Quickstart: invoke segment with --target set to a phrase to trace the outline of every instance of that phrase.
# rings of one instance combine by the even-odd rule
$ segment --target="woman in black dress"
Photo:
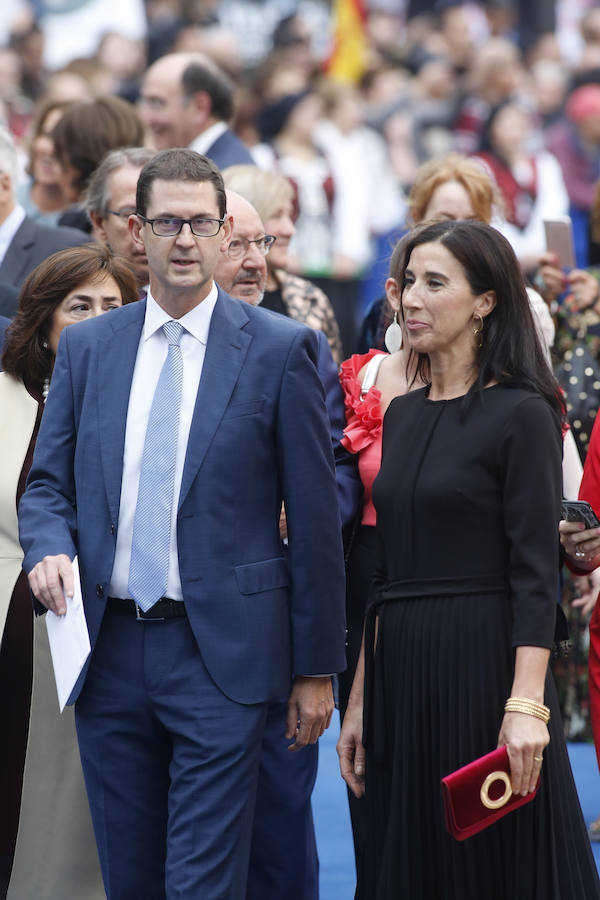
[[[536,337],[522,275],[511,247],[496,230],[479,222],[439,222],[416,230],[407,240],[401,275],[401,311],[405,335],[431,385],[393,400],[384,419],[382,467],[374,486],[378,541],[378,567],[366,621],[364,646],[338,746],[342,775],[357,796],[365,794],[369,828],[363,881],[356,894],[365,900],[565,900],[600,897],[600,888],[568,761],[553,682],[547,668],[556,616],[558,533],[561,494],[562,402]],[[464,842],[456,842],[445,829],[439,779],[501,745],[507,745],[514,793],[531,792],[542,770],[541,785],[536,799]],[[503,711],[509,696],[550,707],[550,724],[530,712]]]

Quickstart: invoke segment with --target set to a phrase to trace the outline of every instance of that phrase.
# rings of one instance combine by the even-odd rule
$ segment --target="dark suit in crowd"
[[[38,264],[57,251],[90,242],[90,236],[76,229],[61,227],[55,227],[39,223],[26,216],[13,238],[0,265],[0,284],[9,284],[19,289],[27,276]]]
[[[4,284],[0,283],[0,316],[7,318],[9,320],[13,318],[17,311],[19,292],[15,287],[9,284]]]
[[[255,162],[246,146],[234,132],[228,128],[211,146],[206,152],[206,156],[213,160],[218,167],[222,170],[232,165],[245,164],[255,164]]]

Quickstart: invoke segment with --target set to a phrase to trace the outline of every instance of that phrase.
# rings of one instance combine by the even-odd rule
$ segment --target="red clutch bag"
[[[503,746],[457,770],[442,779],[441,784],[447,831],[458,840],[464,840],[484,829],[513,810],[533,800],[539,787],[539,779],[534,791],[525,796],[512,794],[510,779],[510,766],[506,747]]]

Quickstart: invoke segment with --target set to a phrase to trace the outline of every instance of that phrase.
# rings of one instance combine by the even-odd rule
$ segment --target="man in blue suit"
[[[212,282],[216,259],[232,234],[220,172],[209,160],[187,149],[161,152],[141,170],[137,191],[137,214],[129,219],[133,237],[145,248],[150,272],[149,298],[95,322],[64,330],[27,490],[20,505],[21,539],[33,594],[47,607],[60,614],[72,589],[71,559],[78,554],[92,654],[73,692],[81,753],[108,900],[244,899],[260,748],[269,704],[289,696],[286,731],[295,751],[315,742],[329,723],[333,708],[330,674],[344,666],[344,576],[333,461],[322,387],[316,370],[317,342],[311,330],[229,298]],[[284,557],[279,532],[279,510],[284,501],[291,547]]]

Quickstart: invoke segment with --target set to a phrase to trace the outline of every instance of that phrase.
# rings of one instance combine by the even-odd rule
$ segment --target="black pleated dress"
[[[556,611],[561,483],[561,436],[548,405],[536,394],[496,384],[472,400],[429,401],[426,388],[393,400],[385,417],[382,466],[374,487],[379,542],[377,582],[371,598],[379,603],[378,643],[374,659],[367,659],[365,738],[367,744],[366,795],[368,831],[364,876],[356,894],[363,900],[594,900],[600,897],[599,883],[568,760],[552,676],[547,675],[545,702],[551,708],[550,743],[544,754],[541,787],[535,800],[465,842],[457,842],[445,829],[439,779],[495,748],[514,673],[515,646],[552,646]]]

